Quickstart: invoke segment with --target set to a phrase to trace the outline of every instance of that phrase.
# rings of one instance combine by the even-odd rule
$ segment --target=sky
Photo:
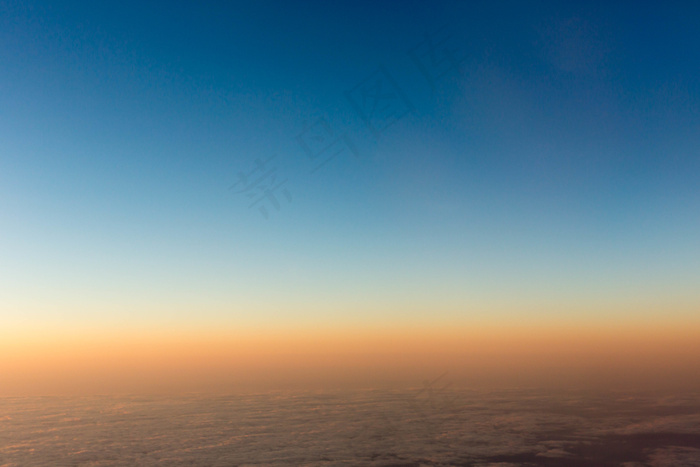
[[[142,344],[146,360],[166,348],[202,349],[241,362],[240,341],[257,352],[245,365],[293,341],[315,354],[363,350],[367,362],[391,341],[399,349],[418,349],[423,330],[443,352],[482,330],[496,342],[522,342],[525,336],[603,335],[610,349],[620,349],[618,336],[634,334],[638,343],[693,342],[700,319],[700,192],[698,188],[700,135],[700,6],[681,2],[374,2],[36,2],[0,1],[0,340],[7,349],[0,365],[13,370],[16,391],[24,391],[45,375],[54,354],[70,368],[80,354],[130,355]],[[438,371],[434,360],[421,374]],[[85,379],[95,375],[84,363]],[[65,372],[50,381],[72,378]]]

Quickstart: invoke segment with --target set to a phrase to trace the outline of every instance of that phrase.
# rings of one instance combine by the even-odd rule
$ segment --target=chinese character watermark
[[[415,107],[398,83],[384,67],[380,67],[344,94],[346,99],[355,113],[369,130],[376,141],[386,130],[414,111]],[[337,131],[326,118],[321,117],[309,124],[304,124],[302,130],[294,139],[313,165],[310,173],[314,174],[342,154],[351,155],[355,158],[359,158],[358,146],[348,132]],[[460,72],[460,67],[465,60],[449,31],[444,26],[431,34],[426,34],[423,41],[408,51],[408,55],[434,91],[437,82],[451,72]],[[278,176],[276,167],[269,167],[272,157],[264,161],[256,159],[254,168],[249,173],[238,173],[238,180],[229,189],[239,188],[235,193],[245,195],[250,201],[249,209],[256,207],[266,220],[270,218],[271,210],[280,211],[282,199],[291,204],[292,196],[286,185],[287,180]]]
[[[297,137],[297,141],[312,162],[316,164],[310,173],[315,173],[339,154],[348,151],[358,158],[359,154],[356,146],[347,133],[340,135],[335,132],[328,121],[324,118],[320,118],[310,125],[306,125],[302,131]]]
[[[350,90],[345,93],[346,97],[355,111],[376,138],[389,127],[415,109],[404,93],[388,72],[381,67]]]
[[[291,192],[284,186],[288,179],[278,180],[277,167],[270,166],[270,162],[276,157],[272,156],[263,162],[257,157],[255,163],[255,167],[248,173],[239,172],[238,177],[238,181],[228,188],[232,190],[238,186],[243,187],[233,192],[244,195],[251,201],[249,209],[256,207],[265,219],[269,219],[269,214],[268,207],[272,206],[276,211],[280,211],[279,191],[288,202],[292,201]]]

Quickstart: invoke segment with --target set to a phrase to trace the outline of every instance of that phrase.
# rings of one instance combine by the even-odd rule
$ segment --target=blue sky
[[[208,323],[441,320],[481,319],[498,311],[523,315],[548,308],[584,318],[649,303],[665,314],[698,303],[699,251],[698,191],[700,10],[689,4],[553,3],[301,2],[204,3],[50,2],[0,2],[0,197],[2,311],[9,322]],[[349,102],[381,66],[399,87],[411,111],[375,135]],[[251,209],[247,197],[229,188],[260,161],[273,157],[276,182],[286,181],[291,203],[278,191],[279,211],[265,199]],[[320,120],[353,143],[357,156],[347,149],[318,170],[296,139]],[[424,44],[427,35],[446,42],[461,63],[431,83],[420,71],[409,53]],[[268,219],[256,209],[266,204]]]

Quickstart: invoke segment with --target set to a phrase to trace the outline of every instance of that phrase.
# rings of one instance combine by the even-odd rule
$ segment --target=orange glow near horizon
[[[452,382],[469,387],[500,386],[653,387],[668,385],[700,388],[700,372],[696,369],[700,356],[700,326],[675,324],[660,325],[651,323],[647,325],[584,326],[580,325],[477,325],[468,327],[372,329],[360,328],[272,331],[121,332],[81,332],[46,335],[4,337],[0,342],[0,395],[204,392],[228,392],[294,388],[343,388],[403,386],[420,386],[423,381],[448,371]]]

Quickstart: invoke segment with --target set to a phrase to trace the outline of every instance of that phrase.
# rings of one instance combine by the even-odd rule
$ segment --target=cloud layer
[[[116,466],[123,465],[220,466],[269,465],[380,466],[459,465],[468,466],[565,466],[645,465],[660,466],[697,465],[700,460],[700,404],[696,395],[672,396],[625,393],[582,393],[535,390],[523,391],[489,391],[457,390],[441,382],[406,391],[284,392],[229,396],[125,397],[44,397],[0,399],[0,466]]]

